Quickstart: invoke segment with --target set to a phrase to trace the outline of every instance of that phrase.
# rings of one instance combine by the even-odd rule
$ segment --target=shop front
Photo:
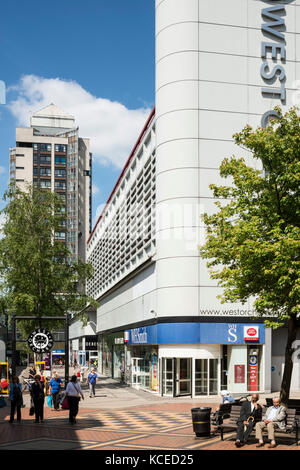
[[[125,331],[125,338],[127,349],[130,353],[131,369],[131,382],[132,386],[144,388],[159,392],[163,396],[206,396],[219,394],[222,389],[228,389],[235,394],[239,394],[263,391],[265,386],[265,361],[264,357],[265,349],[265,329],[264,324],[229,323],[193,323],[163,323]]]
[[[126,371],[125,344],[124,341],[124,331],[116,333],[99,336],[98,350],[100,362],[100,367],[99,371],[104,375],[111,377],[120,381],[124,379],[124,375]]]

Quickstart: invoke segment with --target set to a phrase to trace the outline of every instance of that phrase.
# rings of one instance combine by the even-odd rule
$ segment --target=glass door
[[[196,359],[195,362],[195,395],[208,395],[208,360],[206,359]]]
[[[139,388],[139,387],[141,383],[141,369],[140,364],[142,360],[141,358],[132,358],[131,361],[131,382],[133,387]]]
[[[162,394],[164,395],[173,396],[173,395],[174,387],[173,389],[174,381],[174,362],[173,358],[162,358]]]
[[[217,395],[218,393],[218,359],[209,359],[209,395]]]
[[[176,396],[191,395],[191,370],[192,358],[177,358],[176,361]]]
[[[195,359],[195,395],[214,395],[218,394],[218,359]]]

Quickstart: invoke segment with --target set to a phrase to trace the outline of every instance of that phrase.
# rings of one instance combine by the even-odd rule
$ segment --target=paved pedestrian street
[[[56,412],[45,406],[45,423],[35,424],[29,414],[28,406],[22,410],[22,423],[9,424],[8,419],[9,406],[0,410],[0,433],[1,439],[0,450],[123,450],[160,450],[164,451],[169,450],[235,450],[239,452],[250,449],[257,450],[255,438],[251,437],[250,444],[236,450],[234,443],[235,433],[226,433],[225,439],[222,443],[219,435],[213,435],[209,439],[196,438],[192,428],[191,408],[202,404],[186,402],[182,403],[160,403],[141,406],[133,406],[122,409],[102,409],[84,408],[80,409],[76,424],[71,426],[68,422],[68,411],[62,410]],[[285,437],[278,440],[278,447],[272,451],[278,450],[300,450],[300,446],[297,447],[292,439]],[[203,403],[204,406],[210,406],[215,410],[216,404]],[[268,446],[266,445],[261,450],[268,450]],[[87,405],[92,404],[92,399]]]

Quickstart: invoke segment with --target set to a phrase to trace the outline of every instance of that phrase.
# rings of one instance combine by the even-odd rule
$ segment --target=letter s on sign
[[[233,343],[237,341],[236,328],[229,328],[228,331],[228,335],[231,335],[229,336],[228,337],[228,342],[229,342]]]

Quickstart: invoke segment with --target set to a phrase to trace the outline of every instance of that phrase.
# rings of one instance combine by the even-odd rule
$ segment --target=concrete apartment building
[[[284,359],[285,328],[273,331],[266,328],[262,319],[253,319],[253,303],[251,299],[245,304],[221,304],[218,298],[221,290],[210,277],[204,260],[200,259],[198,246],[206,237],[200,215],[204,212],[212,213],[217,210],[209,186],[212,182],[222,184],[218,168],[224,158],[233,154],[244,156],[248,164],[257,165],[248,154],[235,146],[232,135],[248,123],[254,127],[266,125],[275,105],[281,105],[284,112],[294,105],[295,81],[299,74],[300,54],[300,0],[281,1],[237,0],[156,0],[156,91],[155,106],[88,240],[87,259],[94,265],[95,277],[87,285],[88,293],[99,300],[99,308],[90,314],[95,333],[93,337],[76,322],[71,326],[70,335],[74,356],[83,364],[87,359],[85,341],[93,342],[93,357],[98,359],[100,372],[119,379],[125,370],[125,380],[131,385],[169,396],[192,396],[216,394],[226,388],[237,394],[278,390],[282,375]],[[300,390],[299,364],[295,363],[291,390]]]
[[[89,148],[89,139],[80,137],[79,129],[76,125],[74,117],[69,115],[52,103],[32,115],[30,119],[30,128],[16,127],[16,146],[10,149],[10,179],[15,181],[19,188],[25,190],[28,183],[55,191],[63,197],[65,201],[66,224],[61,231],[55,234],[56,238],[66,242],[71,254],[71,259],[80,259],[85,260],[86,252],[86,244],[91,228],[91,182],[92,160]]]

